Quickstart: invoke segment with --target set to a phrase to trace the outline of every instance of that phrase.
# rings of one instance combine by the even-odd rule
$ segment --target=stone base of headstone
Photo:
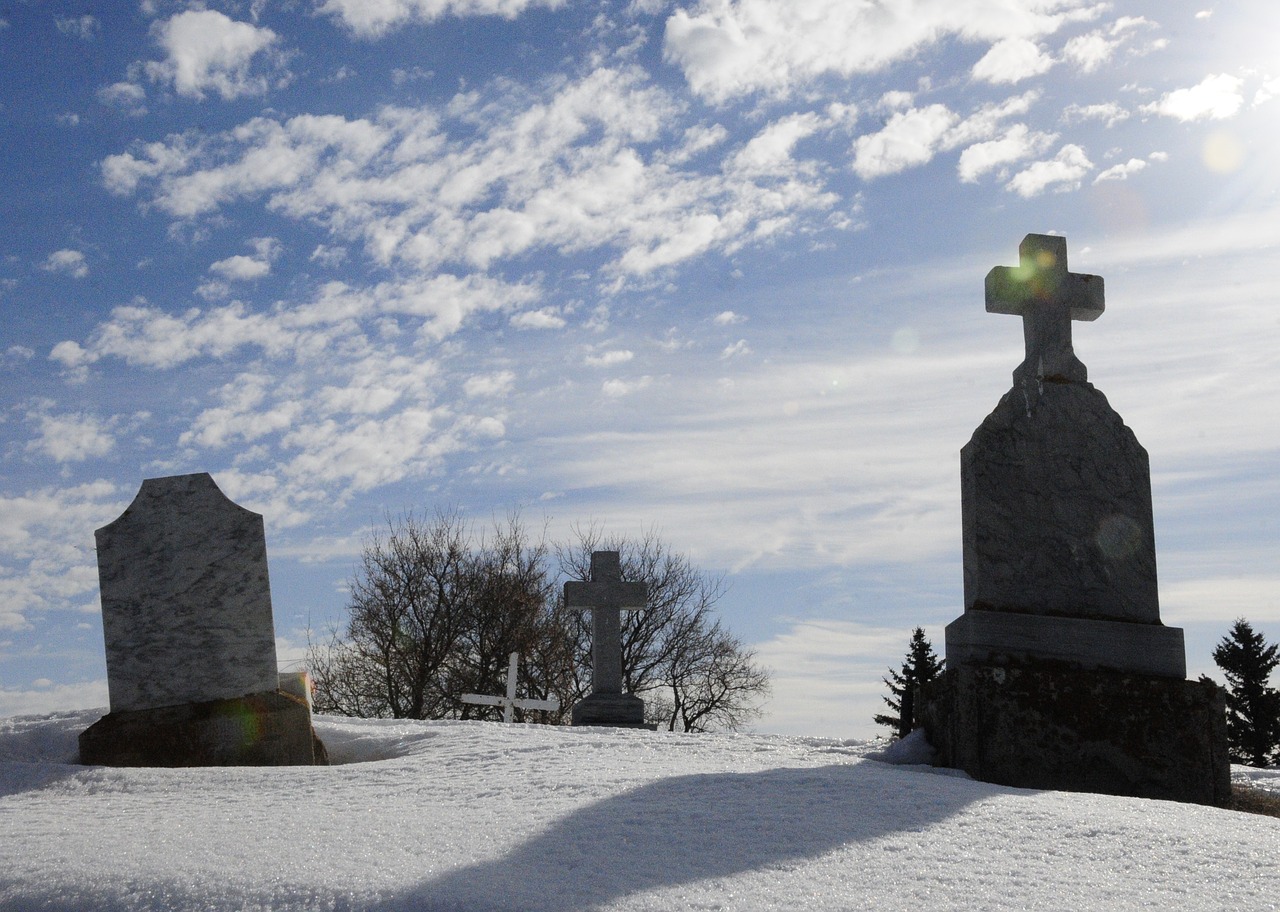
[[[1063,662],[1082,668],[1124,669],[1136,673],[1183,679],[1187,676],[1183,629],[1154,624],[1076,617],[1062,617],[969,609],[945,628],[945,655],[950,665],[986,664],[1005,665],[1012,659],[1036,659]]]
[[[1102,670],[1084,670],[1048,662],[1030,661],[1012,665],[956,665],[918,692],[916,717],[938,754],[937,765],[961,769],[975,779],[1013,787],[1088,792],[1225,806],[1230,800],[1230,770],[1227,746],[1224,692],[1212,683]]]
[[[127,767],[160,767],[328,765],[327,752],[313,730],[309,708],[304,700],[275,690],[232,699],[106,714],[78,737],[81,764]]]
[[[656,730],[656,725],[644,722],[644,703],[642,699],[632,694],[592,694],[573,707],[571,717],[573,726],[601,726],[651,730]]]

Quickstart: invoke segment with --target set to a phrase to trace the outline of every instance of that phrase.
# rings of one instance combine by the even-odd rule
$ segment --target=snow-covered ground
[[[74,766],[75,739],[102,711],[0,719],[0,909],[6,910],[476,910],[822,910],[1065,909],[1258,910],[1280,908],[1280,819],[1175,803],[995,787],[924,767],[872,760],[879,744],[761,735],[690,735],[476,723],[398,722],[317,718],[317,727],[337,765],[327,768],[118,769]],[[1280,791],[1276,772],[1236,768],[1236,776]]]

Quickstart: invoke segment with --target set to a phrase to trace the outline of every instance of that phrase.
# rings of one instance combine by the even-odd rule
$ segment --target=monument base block
[[[945,628],[945,655],[950,665],[983,664],[1003,665],[1011,659],[1027,658],[1069,663],[1084,669],[1107,669],[1182,679],[1186,677],[1183,629],[1161,625],[1112,620],[988,611],[969,609]]]
[[[79,736],[81,764],[129,767],[267,766],[278,765],[328,765],[327,752],[313,730],[309,708],[304,700],[275,690],[231,699],[142,710],[114,712],[102,717]]]
[[[573,726],[601,726],[652,730],[656,730],[656,725],[644,722],[644,702],[638,697],[631,694],[592,694],[573,707],[571,717]]]
[[[1231,797],[1224,691],[1211,683],[1101,670],[1084,670],[1043,662],[1029,661],[1008,666],[963,664],[947,668],[943,675],[920,691],[916,714],[938,754],[938,765],[962,769],[975,779],[1013,787],[1089,792],[1225,806]]]

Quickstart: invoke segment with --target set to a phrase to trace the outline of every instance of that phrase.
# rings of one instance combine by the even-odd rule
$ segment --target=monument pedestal
[[[1083,669],[1126,669],[1134,673],[1181,679],[1186,677],[1183,629],[1154,624],[1085,618],[968,610],[945,628],[945,654],[949,665],[978,664],[1004,665],[1015,659],[1035,659],[1067,663]]]
[[[304,699],[276,691],[248,695],[238,698],[146,709],[110,712],[79,735],[81,764],[129,767],[176,767],[286,765],[328,765],[327,753],[312,729],[310,711]]]
[[[1079,791],[1226,806],[1231,795],[1224,692],[1212,683],[1094,669],[1084,670],[1053,662],[1029,660],[1008,666],[965,664],[949,667],[940,678],[922,688],[917,715],[938,755],[938,765],[962,769],[974,779],[1012,787]]]
[[[642,699],[632,694],[607,694],[593,693],[572,708],[572,726],[602,726],[651,730],[656,730],[656,725],[644,722],[644,703]]]

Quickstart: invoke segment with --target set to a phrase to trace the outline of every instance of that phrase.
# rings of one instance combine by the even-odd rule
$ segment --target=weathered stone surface
[[[945,656],[951,666],[967,663],[1001,665],[1031,657],[1067,663],[1082,669],[1109,669],[1181,679],[1186,677],[1184,636],[1181,629],[1161,625],[969,610],[946,627]]]
[[[1100,392],[1085,382],[1044,382],[1010,390],[961,452],[965,609],[1159,623],[1154,534],[1147,453]]]
[[[574,706],[571,714],[573,726],[602,726],[654,730],[656,725],[644,722],[644,701],[638,697],[630,694],[592,694]]]
[[[227,499],[207,473],[144,480],[134,501],[118,519],[96,532],[110,706],[114,713],[225,699],[277,690],[277,669],[263,518]]]
[[[1014,787],[1093,792],[1224,806],[1230,799],[1230,768],[1227,754],[1224,692],[1213,684],[1149,676],[1069,668],[1048,663],[1031,662],[1009,666],[957,665],[922,690],[920,718],[932,745],[939,751],[938,764],[962,769],[975,779]]]
[[[309,709],[303,700],[283,693],[271,692],[235,698],[150,709],[110,713],[79,735],[80,762],[91,765],[177,767],[258,765],[324,765],[328,763],[326,751],[312,729]]]

